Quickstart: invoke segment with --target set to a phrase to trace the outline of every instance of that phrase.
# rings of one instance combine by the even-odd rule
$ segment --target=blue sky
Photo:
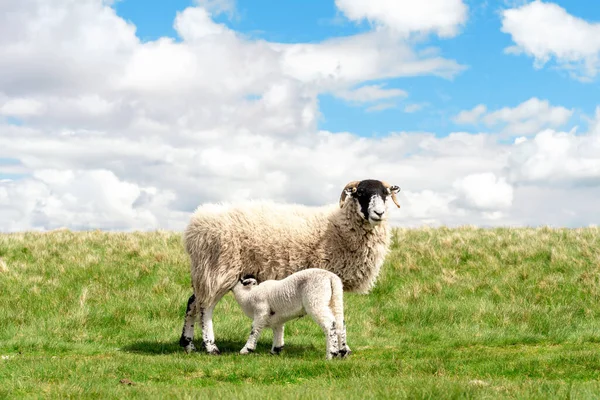
[[[530,57],[505,54],[504,49],[512,44],[510,35],[502,32],[500,12],[510,6],[509,1],[466,1],[469,8],[469,19],[456,37],[445,39],[431,35],[419,47],[438,47],[443,57],[455,60],[467,68],[451,79],[428,75],[374,81],[389,89],[398,88],[408,92],[408,97],[399,101],[396,107],[379,111],[369,111],[367,106],[352,105],[331,95],[323,94],[319,96],[321,116],[319,128],[332,131],[349,131],[364,136],[383,136],[390,132],[411,131],[427,131],[442,136],[454,131],[478,132],[482,127],[453,123],[452,118],[461,111],[483,103],[491,110],[516,106],[534,96],[576,111],[567,126],[579,125],[583,130],[587,128],[588,118],[593,116],[600,90],[600,83],[575,81],[565,72],[550,68],[535,69]],[[353,35],[371,29],[367,22],[356,23],[348,20],[337,10],[333,1],[311,0],[304,1],[276,2],[265,0],[236,0],[234,14],[221,14],[214,19],[249,37],[284,43],[317,43],[330,38]],[[194,5],[193,1],[121,0],[114,5],[118,14],[136,25],[138,38],[149,41],[166,36],[179,40],[173,24],[176,13]],[[562,0],[553,2],[563,7],[571,14],[589,21],[600,21],[600,9],[594,0]],[[403,110],[409,104],[423,105],[419,111],[408,113]]]

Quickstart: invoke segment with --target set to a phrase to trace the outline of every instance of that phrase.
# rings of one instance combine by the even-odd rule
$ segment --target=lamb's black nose
[[[374,213],[380,217],[382,216],[384,212],[380,212],[374,211]]]

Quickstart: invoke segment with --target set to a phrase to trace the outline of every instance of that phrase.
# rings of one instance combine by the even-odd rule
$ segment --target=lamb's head
[[[367,179],[369,180],[354,181],[347,184],[341,194],[340,201],[340,207],[344,207],[347,203],[353,204],[361,218],[373,225],[379,224],[387,219],[388,213],[387,205],[390,198],[395,203],[398,208],[400,207],[396,195],[401,189],[397,186],[392,186],[383,181]]]
[[[252,275],[246,275],[240,279],[237,283],[232,290],[237,294],[238,292],[239,294],[248,292],[254,288],[258,285],[258,282],[256,278]]]

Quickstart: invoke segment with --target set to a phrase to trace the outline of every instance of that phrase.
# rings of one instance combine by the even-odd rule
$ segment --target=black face
[[[358,184],[356,192],[352,196],[357,199],[360,205],[362,214],[367,221],[369,218],[369,207],[371,200],[375,195],[379,195],[384,202],[388,195],[388,191],[382,183],[378,180],[363,180]]]
[[[243,276],[240,280],[241,281],[248,279],[253,279],[257,280],[257,278],[253,275],[251,274],[247,274]]]

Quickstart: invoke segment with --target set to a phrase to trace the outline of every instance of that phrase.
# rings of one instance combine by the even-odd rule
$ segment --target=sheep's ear
[[[382,182],[385,187],[390,195],[393,201],[399,209],[400,205],[396,196],[396,195],[400,190],[399,186],[394,185],[390,185],[385,182]]]
[[[352,195],[357,191],[357,187],[360,182],[361,181],[353,181],[349,183],[345,186],[345,187],[341,194],[339,202],[340,208],[343,207],[346,197]]]

